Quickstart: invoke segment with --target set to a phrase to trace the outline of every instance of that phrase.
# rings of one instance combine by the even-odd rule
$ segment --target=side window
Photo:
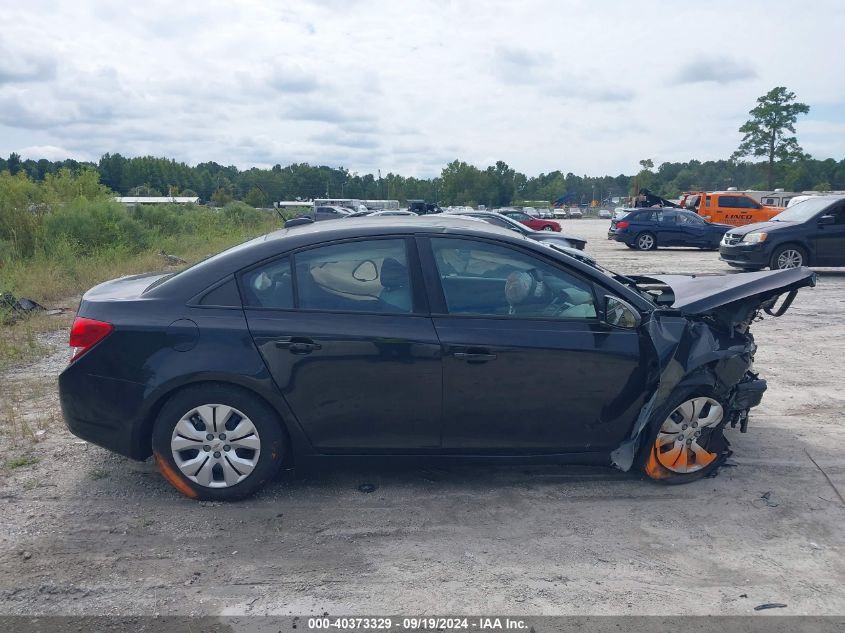
[[[705,207],[709,208],[711,205],[711,195],[710,197],[709,195],[705,197]]]
[[[295,262],[299,307],[303,309],[356,312],[393,313],[412,313],[412,295],[405,240],[401,239],[360,241],[321,247],[295,254]]]
[[[718,196],[718,208],[737,208],[736,196]]]
[[[431,244],[448,311],[455,315],[538,317],[558,319],[596,319],[596,312],[593,292],[589,284],[534,257],[507,247],[471,240],[444,238],[432,238]]]
[[[845,206],[841,206],[830,214],[835,217],[835,224],[840,225],[845,224]]]
[[[685,224],[692,225],[703,224],[703,220],[699,216],[687,213],[681,213],[677,214],[677,224]]]
[[[245,273],[241,276],[241,287],[245,306],[278,309],[290,309],[294,308],[293,297],[293,284],[289,257],[285,257],[260,266]]]
[[[240,307],[242,304],[234,276],[229,276],[228,280],[218,286],[205,294],[199,302],[200,305],[213,306]]]

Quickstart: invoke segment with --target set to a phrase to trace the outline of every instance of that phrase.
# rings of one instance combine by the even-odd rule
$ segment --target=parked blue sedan
[[[625,243],[627,247],[642,250],[651,250],[661,246],[688,246],[716,250],[724,234],[732,227],[728,225],[707,222],[696,213],[682,209],[662,208],[631,209],[625,215],[619,214],[612,220],[608,235],[608,239]]]

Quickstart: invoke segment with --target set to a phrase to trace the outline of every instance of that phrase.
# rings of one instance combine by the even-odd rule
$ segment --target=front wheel
[[[553,227],[549,225],[547,225],[542,228],[543,231],[553,231]]]
[[[181,493],[193,499],[226,501],[240,499],[252,494],[278,473],[284,451],[284,436],[278,416],[269,406],[252,394],[235,386],[223,384],[207,384],[189,387],[177,393],[162,407],[155,424],[152,439],[154,457],[162,476]]]
[[[807,256],[805,251],[800,246],[787,244],[776,249],[773,253],[770,262],[770,268],[773,270],[783,270],[796,268],[807,264]]]
[[[645,251],[656,249],[656,239],[654,235],[646,232],[641,234],[637,237],[636,244],[636,249]]]
[[[723,435],[725,411],[720,401],[705,395],[690,395],[674,401],[663,411],[670,411],[652,434],[643,468],[644,473],[653,480],[669,484],[686,483],[703,477],[718,468],[728,453],[728,444]]]

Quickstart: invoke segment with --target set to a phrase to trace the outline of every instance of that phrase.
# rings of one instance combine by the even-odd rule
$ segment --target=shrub
[[[148,232],[140,222],[130,216],[121,204],[113,200],[103,199],[92,201],[80,198],[44,217],[42,229],[45,250],[52,243],[64,243],[73,244],[76,254],[89,255],[100,249],[119,247],[129,252],[137,252],[147,247],[149,242]]]
[[[267,214],[248,205],[242,202],[234,202],[225,206],[222,212],[225,219],[233,225],[236,226],[252,228],[260,226],[267,221]]]

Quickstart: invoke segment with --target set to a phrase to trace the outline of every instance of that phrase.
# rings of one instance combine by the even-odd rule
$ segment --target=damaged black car
[[[758,317],[783,315],[801,288],[815,285],[815,275],[807,268],[726,276],[621,276],[543,244],[488,224],[433,216],[318,223],[285,229],[240,245],[175,274],[126,277],[101,284],[84,294],[71,334],[72,360],[59,379],[62,410],[70,430],[80,437],[134,459],[154,457],[163,476],[180,492],[195,499],[228,500],[251,495],[283,467],[344,457],[441,459],[462,456],[604,464],[670,484],[690,481],[714,472],[729,453],[725,429],[747,430],[749,410],[760,402],[767,385],[752,368],[756,347],[749,327]]]

